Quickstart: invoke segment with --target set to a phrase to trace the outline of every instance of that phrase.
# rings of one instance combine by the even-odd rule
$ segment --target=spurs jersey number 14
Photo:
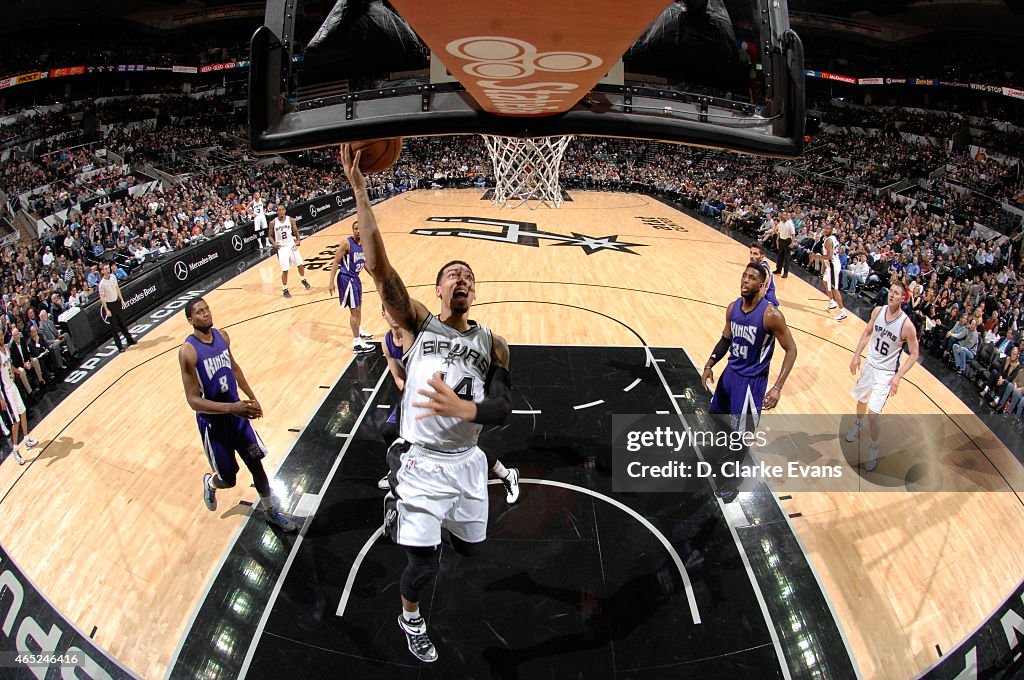
[[[413,407],[413,403],[427,400],[417,390],[430,388],[427,381],[437,373],[442,373],[445,382],[461,398],[476,402],[483,400],[485,393],[485,383],[491,363],[492,337],[490,330],[480,325],[474,325],[464,333],[445,325],[435,315],[429,315],[404,357],[406,372],[406,382],[401,404],[400,436],[407,441],[431,450],[454,453],[463,451],[476,445],[482,426],[453,417],[433,416],[417,420],[417,416],[425,411],[421,408]]]

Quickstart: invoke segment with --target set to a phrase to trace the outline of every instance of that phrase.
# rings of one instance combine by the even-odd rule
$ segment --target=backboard
[[[297,0],[268,0],[265,24],[252,37],[249,104],[251,147],[258,153],[279,153],[371,138],[455,134],[490,134],[521,138],[566,135],[591,135],[659,140],[777,156],[793,156],[801,153],[804,133],[803,53],[799,38],[789,27],[785,0],[632,0],[628,3],[605,0],[526,0],[512,4],[499,1],[339,0],[325,16],[297,8]]]

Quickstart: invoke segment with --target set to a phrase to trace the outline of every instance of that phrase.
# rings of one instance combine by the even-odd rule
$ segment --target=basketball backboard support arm
[[[292,61],[295,0],[268,0],[266,23],[252,37],[249,104],[250,140],[254,152],[268,154],[320,147],[361,139],[458,134],[492,134],[514,137],[586,135],[658,140],[774,156],[796,156],[802,151],[804,128],[804,83],[802,46],[797,35],[789,29],[786,3],[773,0],[756,0],[760,17],[768,103],[761,112],[751,104],[653,87],[598,85],[567,112],[551,116],[516,117],[487,114],[458,83],[426,84],[350,93],[322,100],[313,107],[297,107],[287,98],[287,74]]]

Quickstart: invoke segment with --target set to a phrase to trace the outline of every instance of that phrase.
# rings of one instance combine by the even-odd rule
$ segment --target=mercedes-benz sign
[[[174,274],[178,280],[183,281],[187,279],[189,272],[187,265],[183,261],[179,261],[174,264],[173,269]]]

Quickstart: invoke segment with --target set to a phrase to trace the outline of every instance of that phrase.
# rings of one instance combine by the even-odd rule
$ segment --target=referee
[[[136,344],[136,340],[131,335],[122,318],[122,312],[124,301],[116,277],[111,274],[109,264],[102,264],[102,278],[99,284],[99,295],[103,311],[107,313],[110,325],[113,332],[113,339],[120,353],[125,351],[119,336],[119,330],[124,336],[129,346]]]
[[[779,215],[777,223],[778,243],[778,258],[774,274],[782,274],[782,278],[788,278],[790,257],[790,251],[794,236],[795,226],[790,215],[784,212]]]

